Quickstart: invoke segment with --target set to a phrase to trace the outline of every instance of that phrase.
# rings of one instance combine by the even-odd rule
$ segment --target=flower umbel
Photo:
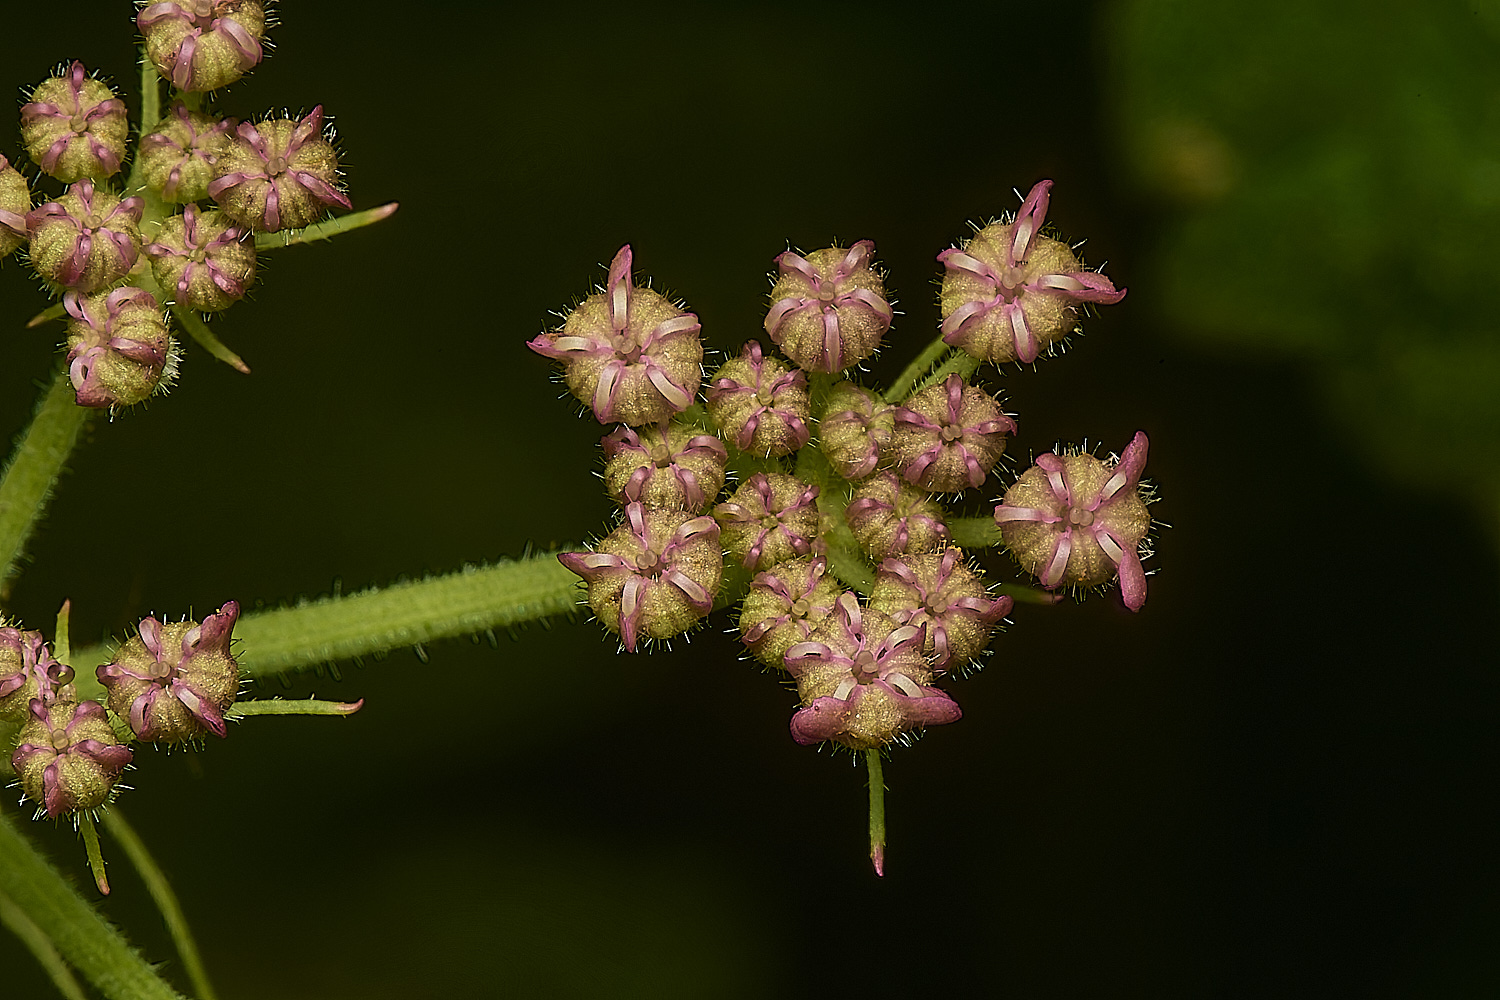
[[[29,156],[45,173],[67,184],[87,178],[102,179],[120,171],[129,133],[126,107],[109,86],[98,80],[89,78],[83,65],[75,60],[60,76],[51,78],[39,85],[21,110],[22,138]]]
[[[1048,589],[1064,585],[1095,586],[1118,576],[1125,605],[1133,611],[1141,609],[1146,597],[1146,582],[1138,550],[1152,523],[1138,484],[1147,459],[1148,441],[1144,432],[1138,432],[1117,461],[1107,463],[1087,453],[1042,454],[1008,491],[994,513],[1006,544],[1019,563]]]
[[[1101,274],[1084,269],[1067,244],[1043,235],[1052,181],[1043,179],[1032,188],[1014,220],[988,225],[961,246],[937,255],[947,269],[941,293],[942,339],[976,357],[999,364],[1015,360],[1031,363],[1041,351],[1073,331],[1082,303],[1113,304],[1126,295]]]
[[[70,292],[64,296],[64,306],[71,319],[67,328],[69,372],[79,406],[100,408],[132,405],[144,401],[174,376],[173,345],[159,305],[150,294],[139,288],[128,286],[87,297]]]
[[[27,218],[31,236],[30,256],[33,267],[41,278],[62,288],[87,293],[108,287],[126,276],[137,262],[141,241],[138,228],[145,203],[141,197],[120,198],[107,191],[96,190],[92,180],[85,178],[72,185],[64,195],[33,210]]]
[[[707,392],[707,405],[710,419],[740,451],[771,457],[785,455],[800,449],[809,439],[810,406],[806,374],[763,355],[759,342],[749,341],[740,357],[727,362],[715,375]]]
[[[601,440],[606,460],[604,478],[608,492],[620,503],[641,502],[648,508],[680,509],[693,513],[702,512],[718,495],[724,484],[727,453],[719,438],[682,423],[671,422],[663,425],[646,425],[639,428],[621,427]]]
[[[332,205],[349,210],[353,205],[339,187],[338,159],[333,146],[323,135],[323,114],[321,104],[301,120],[271,119],[257,123],[241,123],[217,161],[218,176],[208,186],[208,193],[230,217],[258,232],[305,227],[321,219]]]
[[[103,706],[93,701],[57,701],[45,706],[41,699],[33,699],[29,706],[30,719],[19,735],[19,745],[10,758],[26,796],[41,804],[47,816],[54,819],[76,809],[92,809],[110,801],[121,771],[132,761],[133,753],[119,741],[110,725]]]
[[[896,741],[903,732],[918,726],[943,724],[959,720],[962,711],[943,691],[929,685],[932,677],[922,653],[924,627],[898,624],[884,614],[861,608],[852,592],[841,595],[832,614],[813,632],[811,641],[792,646],[785,655],[785,665],[796,679],[803,706],[792,718],[791,729],[795,741],[806,745],[830,739],[855,749],[879,748]]]
[[[256,0],[177,0],[173,2],[148,3],[137,15],[137,25],[145,39],[147,55],[160,73],[180,90],[192,92],[214,90],[234,82],[263,59],[266,22],[264,5]]]
[[[981,485],[1005,450],[1007,435],[1016,433],[1016,422],[1003,412],[993,397],[977,387],[969,386],[955,372],[942,383],[917,393],[895,412],[895,432],[891,450],[895,464],[906,480],[931,492],[957,492]]]
[[[248,229],[240,227],[221,211],[199,212],[195,204],[189,204],[182,215],[169,216],[162,224],[153,243],[143,249],[151,259],[153,274],[162,287],[173,291],[178,306],[204,312],[213,312],[225,309],[244,296],[256,276],[256,252]]]
[[[224,714],[234,702],[239,690],[239,666],[229,650],[233,627],[239,613],[238,603],[231,601],[200,623],[191,620],[166,624],[151,616],[141,622],[138,634],[121,645],[111,663],[97,667],[97,677],[107,690],[110,709],[127,722],[138,739],[173,743],[200,738],[206,731],[222,738],[226,735]]]
[[[627,244],[613,257],[605,290],[589,297],[569,314],[561,330],[539,335],[526,345],[538,353],[563,363],[565,384],[580,401],[590,406],[600,423],[617,421],[634,426],[664,420],[690,406],[702,381],[700,326],[696,315],[679,308],[654,290],[632,284],[632,250]]]
[[[729,500],[715,507],[714,514],[722,527],[725,548],[749,570],[766,569],[786,560],[810,554],[819,534],[820,515],[815,503],[820,488],[791,476],[778,473],[757,473],[744,482]]]
[[[665,639],[685,631],[710,611],[721,580],[723,564],[718,527],[713,518],[668,510],[652,510],[636,502],[625,506],[623,523],[591,552],[561,553],[558,560],[588,583],[589,605],[602,623],[620,635],[626,650],[634,652],[641,638]]]
[[[809,372],[831,373],[843,370],[874,354],[891,323],[893,311],[885,297],[883,279],[868,265],[875,251],[873,242],[863,239],[847,250],[835,246],[803,256],[788,250],[775,259],[781,274],[771,292],[772,304],[763,324],[767,334],[795,364]]]
[[[140,142],[141,171],[147,185],[168,201],[178,203],[194,202],[208,197],[209,186],[216,176],[218,160],[231,143],[228,133],[233,123],[190,110],[180,102],[174,102],[162,120]]]

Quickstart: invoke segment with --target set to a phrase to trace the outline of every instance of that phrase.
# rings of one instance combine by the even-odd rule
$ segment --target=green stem
[[[238,701],[226,712],[226,718],[232,720],[259,715],[322,715],[345,716],[355,713],[363,706],[363,700],[351,703],[313,699],[299,700],[273,699]]]
[[[71,382],[65,370],[58,373],[0,479],[0,599],[4,596],[19,568],[19,562],[26,543],[42,515],[64,465],[76,445],[91,411],[76,405]]]
[[[110,890],[97,832],[92,816],[87,812],[78,812],[77,817],[80,832],[85,845],[87,859],[97,887],[101,895],[108,895]]]
[[[986,548],[1000,544],[1002,536],[998,525],[992,516],[977,516],[975,517],[961,517],[949,519],[946,523],[954,544],[966,548]]]
[[[909,395],[913,395],[943,381],[948,375],[956,373],[966,380],[976,372],[982,363],[979,359],[960,350],[955,350],[937,367],[929,374],[918,382]]]
[[[378,207],[332,218],[300,229],[257,234],[254,247],[258,250],[268,250],[328,238],[376,223],[395,213],[399,203],[392,202]]]
[[[143,136],[161,120],[160,76],[142,45],[138,50],[141,67],[140,89],[141,93],[141,115],[137,128],[137,137]],[[137,155],[125,185],[125,190],[130,193],[140,193],[145,186],[142,176],[142,158]]]
[[[904,401],[917,383],[938,361],[950,349],[940,336],[926,346],[916,358],[906,366],[883,396],[885,402],[893,404]]]
[[[250,374],[251,369],[237,354],[225,345],[197,315],[190,310],[173,306],[171,310],[173,315],[193,339],[218,359],[245,374]]]
[[[166,877],[134,830],[127,822],[117,807],[112,807],[103,816],[103,821],[109,833],[117,842],[141,877],[164,920],[198,1000],[217,1000],[217,996],[209,980],[194,938],[179,902]]]
[[[162,980],[118,932],[107,923],[68,884],[61,874],[38,852],[7,815],[0,813],[0,891],[49,939],[60,955],[110,1000],[183,1000],[178,993]]]
[[[883,772],[880,752],[877,748],[864,751],[869,775],[869,823],[870,857],[877,875],[883,877],[884,873],[885,850],[886,840]]]
[[[578,579],[550,553],[518,561],[510,561],[350,595],[330,596],[294,607],[269,609],[244,615],[234,628],[244,652],[235,654],[245,677],[264,677],[447,638],[465,636],[575,612],[579,600]],[[91,666],[108,662],[110,648],[99,646],[78,650],[74,658],[79,667],[75,681],[80,697],[99,697],[102,693]]]
[[[1000,585],[994,589],[999,594],[1010,597],[1017,603],[1023,603],[1047,606],[1054,605],[1063,600],[1063,594],[1027,586],[1009,583]]]
[[[87,1000],[84,991],[50,940],[33,921],[4,894],[0,894],[0,925],[5,927],[18,937],[38,961],[61,994],[68,1000]]]

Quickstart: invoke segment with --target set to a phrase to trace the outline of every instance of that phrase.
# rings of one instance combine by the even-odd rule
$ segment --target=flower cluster
[[[605,286],[527,346],[561,364],[566,387],[602,422],[622,424],[604,437],[606,488],[622,506],[621,524],[588,551],[562,553],[561,562],[586,582],[588,606],[628,651],[689,631],[716,607],[739,603],[736,624],[746,652],[796,685],[798,703],[789,723],[792,739],[878,753],[930,726],[956,722],[963,712],[940,683],[982,662],[995,630],[1021,595],[1046,605],[1060,586],[1079,591],[1118,579],[1126,606],[1138,611],[1146,593],[1141,560],[1150,523],[1140,482],[1147,442],[1141,433],[1117,460],[1074,451],[1042,454],[985,514],[964,516],[958,506],[991,483],[1019,426],[998,396],[975,378],[984,363],[1032,362],[1076,327],[1082,305],[1120,300],[1110,280],[1084,268],[1066,244],[1044,232],[1050,181],[1035,185],[1016,216],[981,229],[960,248],[945,251],[941,328],[925,369],[916,363],[886,392],[859,384],[852,371],[881,347],[894,317],[870,242],[779,256],[764,329],[780,356],[753,339],[704,379],[698,317],[632,280],[629,246],[614,256]],[[999,543],[1042,588],[998,587],[987,579],[971,549]],[[871,844],[878,870],[883,849]]]
[[[138,403],[170,386],[179,348],[164,318],[170,311],[189,332],[225,354],[194,314],[220,312],[247,295],[257,277],[255,234],[310,226],[334,208],[352,208],[340,180],[339,160],[320,105],[304,116],[240,121],[213,113],[203,92],[224,88],[259,63],[266,51],[267,12],[258,0],[182,0],[143,4],[135,20],[144,40],[148,90],[166,80],[174,90],[159,121],[141,123],[139,146],[132,157],[126,102],[77,60],[34,88],[21,109],[21,139],[27,154],[43,175],[67,187],[35,204],[29,182],[0,154],[0,258],[26,245],[31,268],[54,293],[64,297],[73,318],[103,316],[124,300],[138,314],[154,313],[165,341],[151,336],[149,351],[120,347],[118,336],[72,330],[68,337],[70,371],[80,406],[112,408]],[[157,93],[144,104],[157,108]]]
[[[73,668],[58,661],[40,633],[0,626],[0,721],[21,725],[12,738],[9,764],[17,774],[24,796],[38,803],[38,814],[53,818],[77,811],[91,811],[110,802],[120,789],[119,777],[135,756],[128,744],[134,740],[172,744],[198,741],[207,732],[225,736],[225,714],[240,692],[240,672],[230,647],[239,605],[232,601],[200,623],[189,620],[166,624],[151,616],[140,622],[137,635],[120,646],[109,663],[98,666],[94,674],[105,692],[102,700],[80,698]]]

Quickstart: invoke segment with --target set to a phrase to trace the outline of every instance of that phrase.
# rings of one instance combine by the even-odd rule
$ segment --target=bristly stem
[[[124,939],[68,883],[15,826],[11,817],[0,811],[0,891],[48,938],[61,956],[109,1000],[182,1000],[179,996]]]
[[[296,230],[256,234],[254,247],[258,250],[269,250],[331,237],[376,223],[395,213],[399,203],[393,202],[373,208],[336,217]]]
[[[1002,535],[999,527],[993,516],[976,516],[951,518],[946,523],[954,544],[964,548],[984,548],[1001,544]]]
[[[225,713],[225,717],[231,720],[260,715],[314,715],[347,716],[357,712],[363,705],[364,699],[352,703],[314,699],[298,700],[273,699],[238,701]]]
[[[164,920],[198,1000],[217,1000],[217,996],[209,980],[193,935],[178,900],[165,875],[156,863],[140,838],[115,806],[103,815],[103,822],[110,835],[117,841],[132,865],[140,875]]]
[[[101,850],[97,831],[91,814],[86,811],[79,811],[76,815],[79,830],[85,845],[87,859],[97,887],[101,894],[108,895],[110,891],[105,864]]]
[[[885,849],[886,841],[883,773],[881,755],[881,750],[871,749],[864,752],[869,775],[869,822],[870,856],[876,875],[883,877],[884,873]]]
[[[58,477],[77,443],[91,411],[75,405],[73,387],[65,369],[56,376],[0,479],[0,598],[4,595],[18,570],[24,547],[44,511]]]
[[[0,892],[0,924],[20,939],[46,972],[60,994],[67,1000],[87,1000],[86,994],[51,941],[31,919],[5,895]]]
[[[472,635],[574,612],[579,601],[578,578],[559,563],[554,552],[517,561],[506,561],[484,567],[469,567],[451,574],[348,595],[331,596],[292,607],[268,609],[243,615],[235,626],[236,656],[244,676],[259,678],[449,638]],[[99,646],[79,650],[74,656],[77,672],[75,681],[80,697],[99,697],[103,691],[90,667],[108,662],[109,649]]]
[[[929,343],[918,356],[904,368],[884,394],[883,398],[886,403],[896,404],[903,401],[910,395],[918,381],[927,373],[950,348],[940,336]]]

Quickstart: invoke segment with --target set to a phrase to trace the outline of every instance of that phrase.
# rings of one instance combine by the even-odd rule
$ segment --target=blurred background
[[[942,995],[1490,997],[1500,989],[1496,794],[1500,348],[1489,298],[1500,241],[1500,5],[1484,3],[1115,1],[916,9],[914,5],[542,5],[503,14],[489,4],[284,4],[273,57],[219,102],[236,117],[322,104],[339,127],[355,206],[401,201],[394,219],[334,242],[266,255],[257,294],[214,327],[255,371],[243,377],[189,344],[180,387],[147,409],[96,422],[57,498],[9,610],[45,631],[68,596],[79,641],[123,633],[139,617],[345,591],[590,537],[613,517],[595,475],[601,433],[522,345],[603,276],[602,264],[630,241],[641,273],[686,299],[721,352],[760,334],[770,260],[783,249],[873,238],[902,312],[873,373],[888,380],[936,331],[935,255],[1045,176],[1056,180],[1050,219],[1130,295],[1095,319],[1065,357],[994,378],[1019,416],[1018,459],[1082,438],[1114,450],[1147,429],[1163,533],[1144,611],[1131,616],[1114,596],[1017,612],[982,674],[950,685],[966,716],[888,762],[889,875],[874,879],[866,859],[864,772],[787,737],[793,695],[739,657],[723,614],[668,655],[621,657],[596,624],[555,622],[485,644],[454,641],[260,693],[368,700],[353,719],[254,719],[202,754],[144,753],[123,807],[174,880],[225,999],[361,997]],[[85,14],[7,5],[2,88],[16,94],[73,57],[109,77],[137,107],[130,5],[91,0]],[[51,370],[61,327],[22,328],[47,301],[13,258],[0,267],[0,431],[19,430]],[[121,860],[102,910],[180,985],[185,981],[142,885]],[[50,987],[17,942],[0,937],[6,996],[46,995]],[[93,898],[74,834],[39,824],[32,832]],[[18,135],[0,128],[0,152],[20,160]],[[1007,559],[983,557],[997,580],[1015,576]]]

